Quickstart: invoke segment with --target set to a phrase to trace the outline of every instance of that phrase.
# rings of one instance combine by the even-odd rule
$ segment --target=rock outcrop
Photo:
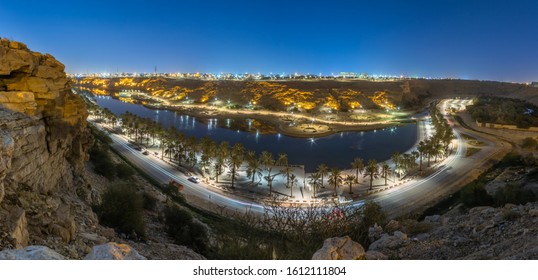
[[[343,237],[330,238],[325,240],[322,248],[315,252],[312,258],[314,260],[358,260],[365,259],[365,251],[363,247],[358,243],[352,240],[347,236]]]
[[[0,234],[8,236],[0,239],[0,249],[8,247],[19,248],[26,246],[28,242],[42,233],[54,235],[66,242],[71,241],[76,233],[76,226],[69,201],[69,197],[74,194],[74,186],[87,158],[87,150],[91,143],[91,138],[86,125],[86,106],[80,97],[72,93],[62,64],[50,55],[30,51],[24,44],[7,40],[1,38],[0,46]]]
[[[29,246],[24,248],[15,250],[8,250],[0,251],[0,260],[63,260],[66,258],[55,251],[47,247],[43,246]]]
[[[130,245],[115,243],[111,242],[106,244],[96,246],[92,248],[90,253],[83,259],[88,260],[145,260],[146,258],[142,256],[134,249],[129,246]],[[13,249],[0,251],[0,260],[64,260],[66,257],[46,246],[29,246],[21,249]]]
[[[108,259],[206,259],[185,246],[175,245],[164,232],[155,212],[146,213],[152,238],[143,242],[128,239],[127,235],[115,233],[114,229],[100,225],[91,205],[98,202],[109,181],[93,172],[90,164],[86,163],[88,148],[93,144],[86,121],[87,116],[86,105],[80,97],[72,92],[62,64],[50,55],[33,52],[21,43],[0,39],[0,251],[0,259]],[[163,196],[159,201],[163,204],[167,198],[139,176],[137,185],[145,192]]]
[[[376,251],[391,259],[538,259],[538,229],[537,225],[538,219],[538,202],[521,205],[507,204],[503,207],[496,208],[487,206],[475,207],[467,211],[458,207],[443,215],[426,216],[423,221],[411,223],[408,219],[401,222],[390,221],[385,227],[385,231],[378,240],[371,243],[366,254],[367,259],[370,251]],[[401,231],[395,231],[392,235],[386,232],[398,227]]]
[[[84,259],[87,260],[145,260],[146,258],[142,256],[133,248],[125,244],[120,244],[112,242],[104,244],[93,247],[91,251]]]

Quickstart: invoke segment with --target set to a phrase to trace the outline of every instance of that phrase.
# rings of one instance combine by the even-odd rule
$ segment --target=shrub
[[[114,165],[112,162],[108,161],[104,161],[94,164],[94,171],[108,179],[111,180],[113,179],[115,174]]]
[[[154,211],[157,205],[157,200],[155,197],[148,193],[145,192],[142,194],[143,198],[143,205],[144,209],[152,211]]]
[[[362,225],[367,228],[373,226],[377,223],[378,225],[382,225],[385,223],[386,219],[386,215],[379,204],[369,201],[368,200],[363,207]]]
[[[124,163],[120,163],[115,166],[116,171],[116,175],[121,179],[130,179],[132,175],[136,174],[135,173],[134,169],[129,166],[128,164]]]
[[[522,142],[521,147],[527,149],[535,149],[537,147],[538,143],[538,141],[535,139],[531,137],[528,137],[522,140]]]
[[[145,224],[143,218],[143,197],[135,191],[133,186],[131,186],[124,184],[114,184],[109,187],[103,195],[101,204],[100,204],[95,207],[95,211],[103,224],[114,228],[123,233],[128,234],[136,233],[138,236],[145,237]]]
[[[93,136],[99,141],[106,144],[109,144],[113,142],[111,138],[104,132],[92,126],[90,126],[90,129]]]
[[[174,201],[180,204],[186,204],[186,201],[184,197],[180,192],[177,186],[176,186],[172,184],[163,184],[162,187],[163,192],[171,197],[173,201]]]
[[[502,206],[507,203],[516,204],[526,204],[527,202],[531,202],[536,201],[536,197],[534,193],[530,190],[524,189],[522,185],[517,184],[508,184],[503,188],[499,188],[496,192],[494,196],[494,201],[497,206]]]
[[[116,173],[115,170],[115,166],[110,156],[106,147],[97,143],[96,142],[89,152],[90,158],[94,166],[94,171],[110,180],[113,179]]]
[[[201,253],[205,253],[207,249],[207,231],[201,224],[194,222],[192,215],[188,211],[176,206],[167,206],[164,212],[166,226],[168,235],[173,238],[176,244],[187,246]]]
[[[459,194],[460,194],[460,199],[463,204],[467,207],[483,206],[492,205],[493,201],[492,196],[488,195],[484,187],[484,183],[479,181],[474,181],[463,187]]]
[[[520,216],[521,215],[517,212],[512,210],[506,210],[502,212],[502,216],[504,220],[508,221],[512,221],[517,220]]]

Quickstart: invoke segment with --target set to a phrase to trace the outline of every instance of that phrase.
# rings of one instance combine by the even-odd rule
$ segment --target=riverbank
[[[274,134],[278,133],[284,135],[297,138],[316,138],[323,137],[342,132],[355,131],[359,132],[364,131],[371,131],[396,126],[403,125],[410,122],[406,119],[398,121],[392,120],[385,120],[377,122],[358,122],[350,120],[347,116],[335,114],[328,120],[321,119],[320,117],[284,112],[275,112],[263,110],[226,109],[226,108],[203,105],[188,104],[176,105],[166,105],[142,104],[147,108],[155,110],[167,110],[172,111],[202,119],[251,119],[268,125],[262,126],[257,132],[261,134]]]

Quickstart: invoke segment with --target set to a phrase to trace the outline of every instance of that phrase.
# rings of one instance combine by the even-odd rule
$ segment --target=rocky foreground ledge
[[[313,255],[313,259],[432,259],[538,259],[538,203],[528,203],[524,205],[507,204],[503,207],[497,208],[486,206],[465,210],[460,206],[443,215],[426,216],[423,221],[407,220],[398,221],[392,220],[382,226],[376,225],[369,230],[369,236],[372,242],[366,251],[363,246],[347,237],[333,238],[326,240],[322,248]]]
[[[91,251],[83,260],[146,260],[146,258],[142,256],[133,248],[125,244],[120,244],[112,242],[93,247]],[[0,260],[64,260],[68,258],[45,246],[29,246],[21,249],[8,250],[0,251]]]

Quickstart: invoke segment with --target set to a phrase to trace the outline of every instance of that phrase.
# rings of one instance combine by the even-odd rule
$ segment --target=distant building
[[[338,78],[349,79],[359,79],[357,78],[363,79],[368,78],[368,74],[364,73],[345,72],[340,72],[338,76],[337,76]]]
[[[531,85],[533,87],[538,87],[538,82],[532,82]]]

